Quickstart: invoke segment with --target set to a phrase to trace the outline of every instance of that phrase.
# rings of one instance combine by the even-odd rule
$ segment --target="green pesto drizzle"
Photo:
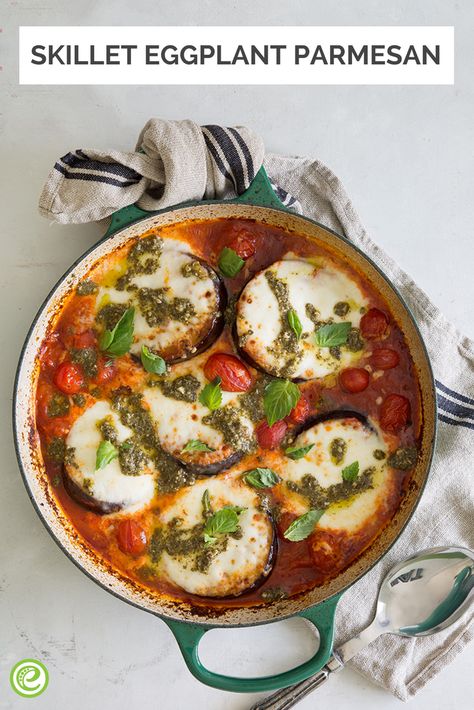
[[[96,424],[104,440],[108,441],[118,448],[119,465],[123,474],[135,476],[141,474],[147,462],[147,456],[134,436],[123,442],[119,443],[117,431],[111,416],[107,416]]]
[[[197,260],[193,260],[193,261],[185,263],[181,268],[181,272],[184,278],[196,277],[199,280],[203,280],[207,278],[208,274],[204,266]]]
[[[100,309],[95,319],[100,323],[103,324],[106,330],[112,330],[126,311],[130,304],[126,303],[108,303]]]
[[[84,394],[80,393],[77,393],[72,395],[72,399],[75,405],[79,407],[83,407],[84,406],[86,402],[86,398]]]
[[[163,248],[163,240],[159,237],[155,235],[151,235],[138,240],[129,251],[128,256],[129,267],[128,272],[134,275],[139,274],[150,274],[158,269]]]
[[[273,271],[267,270],[265,273],[265,277],[278,303],[280,324],[280,330],[277,337],[271,347],[266,348],[276,357],[277,362],[283,362],[283,365],[277,368],[274,373],[280,376],[288,377],[293,373],[302,357],[303,353],[299,346],[297,336],[289,324],[288,313],[293,310],[292,306],[289,299],[289,289],[287,284],[282,280],[277,277]]]
[[[238,408],[228,405],[215,410],[201,419],[204,424],[208,425],[221,432],[225,442],[234,450],[248,452],[254,448],[255,442],[253,436],[243,422],[242,415]]]
[[[263,375],[257,379],[252,389],[249,391],[241,395],[239,400],[240,406],[251,420],[252,422],[257,422],[265,418],[265,413],[263,403],[264,391],[267,384],[271,381],[270,377]]]
[[[332,440],[330,444],[330,453],[332,461],[336,464],[340,464],[343,460],[345,456],[347,449],[347,444],[344,439],[338,437]]]
[[[358,352],[364,348],[364,341],[361,336],[360,330],[357,328],[352,328],[349,332],[346,344],[347,349],[352,352]]]
[[[152,562],[156,564],[160,559],[163,552],[167,552],[171,557],[187,558],[190,570],[206,573],[215,557],[227,548],[229,535],[221,535],[213,545],[205,545],[204,534],[205,520],[190,528],[181,528],[182,520],[175,518],[165,527],[156,528],[150,542],[150,555]]]
[[[70,407],[69,400],[67,396],[59,392],[55,392],[52,396],[47,408],[47,413],[48,417],[53,418],[67,415],[69,411]]]
[[[346,316],[350,310],[350,305],[346,302],[342,301],[336,303],[333,308],[333,311],[337,316],[342,317]]]
[[[97,361],[98,357],[96,349],[91,347],[85,348],[74,348],[70,351],[70,355],[72,362],[79,364],[82,368],[87,378],[94,379],[97,375],[98,371],[97,366]]]
[[[47,457],[52,461],[56,463],[64,463],[67,465],[75,465],[74,458],[75,451],[74,447],[67,447],[65,439],[61,437],[54,437],[47,446]]]
[[[418,453],[416,447],[402,447],[391,453],[388,459],[388,465],[393,468],[405,471],[413,467],[417,463]]]
[[[153,461],[159,473],[157,485],[159,493],[166,493],[173,492],[184,486],[190,485],[195,482],[195,477],[180,465],[178,461],[164,451],[159,442],[150,414],[142,405],[142,395],[138,393],[133,393],[127,388],[120,388],[112,393],[112,405],[119,416],[122,423],[130,428],[134,433],[136,441],[144,451],[149,459]]]
[[[193,374],[187,374],[178,377],[173,380],[153,380],[153,386],[158,386],[166,397],[174,399],[179,401],[183,401],[191,403],[197,401],[197,394],[201,386],[200,382]]]
[[[191,320],[196,314],[195,308],[189,299],[177,297],[168,300],[167,293],[170,288],[164,287],[159,289],[144,288],[140,288],[137,292],[139,308],[147,323],[151,327],[156,327],[165,323],[170,320],[180,321],[184,324],[189,324]]]
[[[92,295],[97,293],[99,287],[96,283],[89,279],[85,279],[78,284],[76,291],[77,295],[82,296]]]
[[[365,470],[352,482],[343,480],[326,488],[322,487],[311,474],[305,474],[302,478],[300,482],[287,481],[286,485],[289,490],[298,494],[307,499],[311,509],[326,509],[330,505],[348,499],[357,494],[369,489],[373,488],[372,480],[375,472],[375,467],[370,467]]]

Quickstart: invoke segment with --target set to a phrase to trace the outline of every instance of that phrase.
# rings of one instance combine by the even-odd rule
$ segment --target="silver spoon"
[[[390,633],[408,637],[426,636],[445,629],[462,615],[474,597],[474,552],[464,548],[450,547],[437,547],[420,552],[393,567],[383,580],[379,592],[375,616],[371,624],[357,636],[343,644],[333,651],[327,663],[320,672],[302,682],[280,690],[252,706],[251,710],[287,710],[326,681],[330,674],[343,668],[346,662],[382,634]]]

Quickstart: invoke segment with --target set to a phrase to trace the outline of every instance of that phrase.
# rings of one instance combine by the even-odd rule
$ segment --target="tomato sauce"
[[[72,293],[68,297],[41,348],[39,377],[36,391],[37,413],[36,421],[49,480],[59,504],[87,544],[122,574],[159,593],[208,607],[240,606],[264,603],[266,590],[282,589],[284,594],[290,596],[324,583],[352,563],[380,532],[398,509],[411,473],[397,470],[384,503],[364,526],[354,532],[318,530],[301,542],[289,542],[282,534],[293,518],[285,512],[276,523],[276,555],[273,570],[263,584],[233,599],[209,599],[190,595],[164,581],[145,575],[144,559],[154,524],[154,517],[169,496],[157,496],[145,509],[130,516],[134,525],[123,526],[124,514],[102,515],[84,508],[71,497],[64,487],[61,464],[48,457],[48,446],[55,437],[66,437],[75,419],[99,398],[109,398],[114,390],[124,385],[139,392],[144,386],[147,375],[137,360],[127,355],[110,360],[99,354],[96,371],[88,376],[80,365],[72,363],[71,354],[75,348],[98,348],[99,333],[95,317],[95,296]],[[369,324],[363,355],[354,367],[364,369],[368,383],[358,391],[349,391],[337,376],[300,383],[302,395],[298,411],[285,420],[285,429],[303,421],[309,412],[316,414],[338,410],[353,410],[379,421],[382,404],[390,394],[402,395],[409,404],[409,415],[397,431],[387,431],[384,436],[392,448],[418,445],[422,426],[418,381],[407,344],[387,304],[361,273],[314,240],[248,220],[217,220],[184,223],[160,229],[159,236],[185,242],[191,252],[218,271],[219,256],[224,246],[231,246],[246,262],[237,277],[223,279],[230,298],[239,293],[254,274],[291,252],[297,258],[325,261],[344,271],[355,281],[368,300],[370,309],[377,309],[387,315],[386,329],[378,330],[380,324]],[[111,284],[121,275],[129,243],[98,262],[86,277],[97,284]],[[247,456],[245,469],[270,464],[275,453],[270,445]],[[231,329],[226,327],[219,340],[219,350],[238,356]],[[50,416],[51,401],[59,395],[67,397],[69,410],[58,416]],[[379,349],[392,350],[392,355],[378,356]],[[225,368],[213,374],[225,374]],[[377,363],[391,366],[377,368]],[[255,377],[254,369],[246,368]]]

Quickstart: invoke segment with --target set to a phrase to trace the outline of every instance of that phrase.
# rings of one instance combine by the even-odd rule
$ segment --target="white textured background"
[[[474,4],[469,0],[349,0],[235,1],[89,0],[3,0],[0,9],[0,85],[1,299],[0,351],[1,355],[0,624],[0,708],[36,707],[49,710],[142,709],[179,710],[183,708],[242,710],[250,706],[252,698],[211,690],[195,682],[185,668],[175,643],[163,622],[118,601],[91,583],[60,553],[38,520],[23,488],[14,456],[10,430],[10,406],[13,375],[21,343],[39,303],[67,266],[100,236],[97,226],[52,227],[37,215],[36,204],[43,179],[57,157],[74,148],[105,147],[132,148],[141,127],[150,116],[193,119],[201,123],[247,124],[262,133],[269,151],[319,157],[342,178],[369,232],[414,278],[461,330],[474,337],[473,223],[474,67],[472,43]],[[114,24],[299,24],[318,25],[423,24],[456,25],[456,84],[451,87],[23,87],[17,85],[17,25],[103,25]],[[281,670],[309,655],[313,638],[295,621],[253,630],[214,632],[203,644],[203,657],[215,671],[256,674]],[[400,707],[399,702],[347,669],[299,705],[304,710],[323,703],[339,710],[374,710]],[[473,649],[469,649],[411,703],[412,710],[463,710],[473,706]],[[50,687],[41,697],[29,700],[17,698],[10,689],[8,675],[13,662],[31,656],[44,660],[50,671]]]

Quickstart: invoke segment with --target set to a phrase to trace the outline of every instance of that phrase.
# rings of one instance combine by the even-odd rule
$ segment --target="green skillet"
[[[390,281],[372,261],[346,239],[312,220],[289,212],[278,199],[262,167],[247,191],[235,200],[186,203],[156,212],[146,212],[135,206],[126,207],[113,215],[110,226],[104,238],[77,260],[53,288],[38,312],[25,341],[16,375],[13,410],[15,443],[19,465],[30,498],[43,523],[64,552],[81,570],[110,593],[162,619],[174,634],[189,670],[198,680],[212,687],[235,692],[260,692],[284,687],[308,678],[325,665],[332,651],[336,607],[342,593],[378,562],[400,535],[416,507],[427,478],[434,447],[436,428],[436,403],[433,377],[426,349],[412,315]],[[95,262],[128,240],[155,226],[164,226],[194,219],[210,219],[215,218],[246,218],[310,237],[327,246],[360,269],[390,305],[393,314],[404,333],[414,361],[420,383],[423,424],[420,440],[420,456],[412,477],[411,485],[396,515],[369,548],[347,569],[325,585],[288,599],[253,607],[227,608],[220,612],[162,598],[126,578],[97,556],[82,540],[57,504],[51,492],[42,459],[35,424],[35,390],[39,349],[50,322],[65,298]],[[257,678],[236,678],[212,672],[203,666],[198,655],[199,641],[208,630],[219,627],[247,626],[275,622],[296,615],[306,618],[317,627],[321,643],[314,656],[302,664],[279,674]]]

